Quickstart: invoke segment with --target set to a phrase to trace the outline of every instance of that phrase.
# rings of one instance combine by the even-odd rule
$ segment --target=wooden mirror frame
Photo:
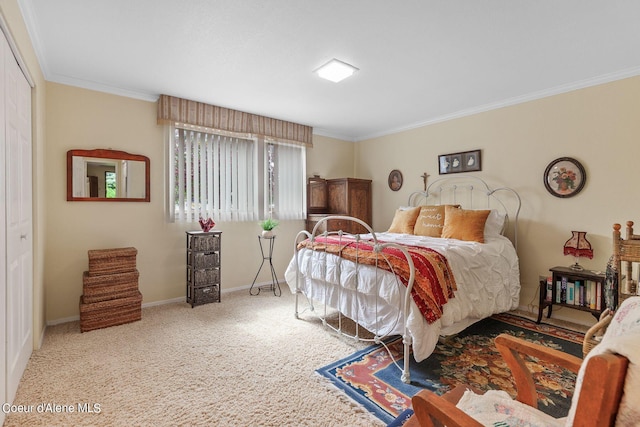
[[[150,161],[148,157],[141,155],[126,153],[128,152],[106,149],[99,149],[89,150],[75,149],[67,151],[67,201],[89,201],[112,202],[150,202]],[[117,160],[125,160],[140,161],[144,162],[145,168],[145,197],[141,198],[130,198],[118,197],[114,198],[98,197],[73,197],[73,156],[108,159]]]

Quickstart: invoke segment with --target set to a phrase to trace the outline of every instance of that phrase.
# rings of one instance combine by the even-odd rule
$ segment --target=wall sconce
[[[572,237],[564,243],[564,255],[572,255],[576,258],[576,262],[570,268],[577,271],[581,271],[585,269],[578,263],[579,257],[586,257],[592,260],[593,256],[593,251],[590,242],[586,238],[586,232],[580,231],[572,231]]]

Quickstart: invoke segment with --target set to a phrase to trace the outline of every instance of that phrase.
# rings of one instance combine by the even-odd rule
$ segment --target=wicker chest
[[[80,299],[80,327],[82,332],[133,322],[141,319],[141,310],[142,296],[138,289],[139,273],[136,267],[136,260],[137,250],[133,248],[118,248],[114,249],[94,250],[88,251],[89,261],[89,270],[83,273],[83,293]]]
[[[221,249],[221,231],[215,231],[203,232],[199,231],[188,231],[186,246],[187,250],[186,271],[186,280],[187,284],[186,295],[187,303],[190,303],[192,307],[212,302],[220,302],[221,265],[220,261]]]

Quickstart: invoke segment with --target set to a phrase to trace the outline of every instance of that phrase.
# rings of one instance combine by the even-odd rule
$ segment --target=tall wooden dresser
[[[371,180],[352,178],[325,179],[315,176],[308,179],[307,190],[307,217],[306,226],[310,233],[319,220],[330,215],[343,215],[355,217],[370,225],[372,221],[372,211]],[[359,233],[367,231],[363,227],[355,223],[339,220],[331,220],[319,232],[341,230],[351,233]]]

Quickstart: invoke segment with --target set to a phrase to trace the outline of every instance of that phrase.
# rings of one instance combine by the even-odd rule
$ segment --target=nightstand
[[[588,270],[575,270],[571,268],[558,266],[550,269],[551,275],[551,284],[544,280],[540,280],[539,309],[537,323],[541,323],[543,312],[547,307],[547,318],[551,317],[553,305],[560,306],[591,313],[597,320],[606,308],[605,299],[605,274]]]

